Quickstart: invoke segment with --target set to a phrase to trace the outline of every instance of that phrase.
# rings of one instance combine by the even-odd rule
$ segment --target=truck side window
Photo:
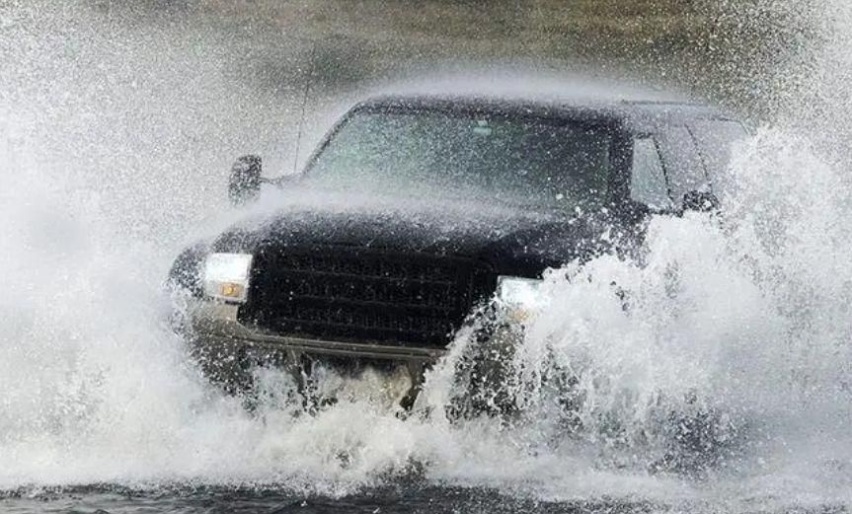
[[[654,139],[650,137],[641,137],[635,139],[633,143],[632,169],[630,187],[630,196],[632,200],[646,205],[654,209],[671,209],[673,204],[669,194],[663,165]]]

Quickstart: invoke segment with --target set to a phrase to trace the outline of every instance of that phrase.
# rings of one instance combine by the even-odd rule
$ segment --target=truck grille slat
[[[284,304],[278,307],[286,308],[289,301],[302,304],[313,305],[317,304],[334,306],[340,309],[373,311],[379,309],[383,309],[402,314],[418,314],[438,316],[442,317],[452,311],[452,307],[436,305],[399,303],[388,303],[374,297],[368,300],[361,300],[353,298],[334,296],[329,297],[301,295],[291,295]]]
[[[474,304],[493,290],[495,278],[487,264],[471,259],[422,253],[401,253],[369,248],[330,245],[305,247],[265,247],[256,254],[251,278],[249,300],[241,312],[241,321],[276,333],[343,341],[371,342],[390,345],[442,347],[448,343],[452,332],[460,326]]]

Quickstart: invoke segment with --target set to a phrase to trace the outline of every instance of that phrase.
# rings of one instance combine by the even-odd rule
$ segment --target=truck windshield
[[[386,195],[449,197],[465,196],[514,204],[592,208],[605,203],[611,164],[610,153],[611,135],[604,129],[548,118],[494,116],[465,113],[414,110],[410,111],[356,112],[342,124],[311,165],[306,177],[308,183],[337,189],[373,192]]]

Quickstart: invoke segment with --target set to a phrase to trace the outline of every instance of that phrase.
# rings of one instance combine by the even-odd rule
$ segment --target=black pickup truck
[[[410,379],[401,405],[411,405],[425,370],[444,355],[456,331],[489,302],[502,302],[508,317],[522,319],[545,269],[615,251],[628,256],[641,243],[643,222],[651,214],[678,215],[687,209],[710,210],[718,207],[714,181],[728,160],[730,142],[746,135],[742,123],[702,104],[610,95],[582,96],[568,93],[560,97],[538,98],[523,95],[451,94],[403,94],[372,97],[352,107],[323,139],[300,175],[270,179],[262,178],[260,156],[243,156],[233,165],[229,193],[235,203],[251,202],[264,184],[280,188],[282,199],[330,196],[330,202],[282,202],[282,208],[257,212],[212,240],[189,248],[176,259],[169,280],[191,299],[184,324],[204,370],[230,387],[243,387],[250,367],[263,361],[291,368],[304,380],[314,362],[404,370]]]

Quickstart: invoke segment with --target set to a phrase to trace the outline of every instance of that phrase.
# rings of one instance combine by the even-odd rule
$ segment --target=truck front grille
[[[242,321],[279,334],[331,340],[369,342],[392,345],[441,347],[447,344],[451,335],[462,323],[474,304],[494,290],[495,278],[486,264],[472,259],[421,253],[404,253],[360,247],[334,246],[265,248],[255,256],[250,286],[249,301],[241,311]]]

